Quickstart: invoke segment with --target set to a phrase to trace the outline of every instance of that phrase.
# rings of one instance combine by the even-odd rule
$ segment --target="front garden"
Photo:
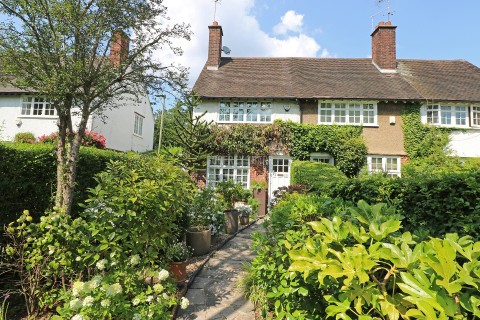
[[[237,212],[226,228],[225,209],[231,210],[240,205],[240,218],[255,218],[258,202],[251,197],[251,192],[230,181],[218,184],[217,189],[198,189],[189,175],[172,161],[156,155],[116,154],[112,160],[92,164],[91,171],[101,167],[87,190],[81,190],[82,184],[78,185],[80,195],[85,196],[70,216],[55,208],[42,213],[25,211],[12,219],[13,213],[2,218],[14,221],[6,224],[0,259],[1,288],[8,299],[0,314],[1,319],[8,307],[8,318],[20,318],[24,314],[36,319],[170,319],[176,308],[188,306],[188,300],[181,297],[181,284],[185,284],[186,269],[174,274],[173,261],[184,265],[192,255],[200,258],[226,238],[226,233],[235,234],[239,224]],[[52,146],[22,146],[5,144],[2,150],[15,150],[14,154],[26,160],[22,170],[33,170],[37,165],[45,169],[37,174],[50,174],[54,169],[54,162],[50,155]],[[104,159],[94,154],[106,152],[105,159],[114,152],[83,150],[84,159]],[[201,233],[200,240],[190,242],[191,235]],[[40,208],[35,206],[24,203],[25,207]],[[11,213],[14,205],[6,207]],[[80,175],[84,167],[80,161]],[[44,183],[52,183],[47,178]],[[43,191],[45,196],[51,193]],[[206,243],[198,244],[203,239]]]
[[[480,240],[478,235],[480,230],[480,173],[479,169],[459,170],[463,172],[395,179],[379,175],[348,179],[336,169],[324,164],[296,161],[292,167],[292,180],[298,184],[289,188],[270,212],[270,220],[264,223],[265,233],[254,235],[254,251],[258,254],[250,266],[243,284],[247,295],[256,305],[263,317],[281,319],[472,319],[480,317]],[[330,179],[315,179],[327,175]]]

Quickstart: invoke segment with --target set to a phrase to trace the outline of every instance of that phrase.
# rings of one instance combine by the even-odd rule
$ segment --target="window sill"
[[[375,123],[376,124],[359,124],[341,123],[316,123],[319,125],[329,125],[346,126],[358,126],[367,127],[378,128],[379,126],[379,125]]]
[[[144,136],[140,135],[133,133],[133,136],[143,139],[143,137]]]
[[[272,121],[267,122],[251,121],[218,121],[215,123],[222,124],[246,124],[244,123],[253,124],[271,124],[274,122]]]
[[[34,115],[20,115],[16,117],[18,118],[27,119],[46,119],[50,120],[55,119],[53,120],[59,119],[58,116],[52,116]]]

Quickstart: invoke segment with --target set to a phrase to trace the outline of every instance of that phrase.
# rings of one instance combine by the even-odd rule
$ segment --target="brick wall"
[[[390,22],[380,22],[372,34],[372,59],[375,64],[382,69],[392,70],[396,70],[396,26],[392,26]]]
[[[264,156],[252,156],[250,162],[250,185],[254,182],[258,182],[259,183],[263,181],[268,182],[268,169],[266,166],[268,159],[268,157]]]
[[[208,53],[207,66],[214,67],[218,67],[220,64],[221,58],[222,38],[223,34],[222,27],[218,25],[218,24],[215,20],[212,25],[208,27],[209,29],[209,42]]]
[[[128,56],[130,38],[122,31],[115,31],[110,42],[110,61],[115,65],[121,64],[120,62],[125,60]]]

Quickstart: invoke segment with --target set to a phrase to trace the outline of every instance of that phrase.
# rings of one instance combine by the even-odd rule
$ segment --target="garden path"
[[[262,228],[261,224],[264,220],[260,220],[251,226],[241,231],[213,255],[197,276],[188,291],[186,295],[190,302],[189,308],[180,311],[175,319],[188,320],[192,319],[203,320],[218,320],[222,319],[235,320],[255,320],[254,305],[245,298],[242,290],[238,285],[244,271],[244,264],[253,259],[255,255],[250,248],[252,241],[250,235],[254,232]]]

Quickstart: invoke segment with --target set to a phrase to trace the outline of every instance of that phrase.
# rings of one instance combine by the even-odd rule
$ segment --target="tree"
[[[183,100],[178,102],[177,107],[172,111],[173,119],[173,123],[164,128],[168,143],[167,147],[181,147],[181,154],[171,154],[180,157],[180,162],[185,169],[190,173],[205,168],[207,158],[212,154],[211,144],[215,136],[210,129],[211,122],[204,120],[205,112],[199,115],[194,115],[195,108],[201,103],[200,98],[193,93],[184,97]]]
[[[56,206],[64,209],[68,214],[71,210],[79,148],[89,117],[94,113],[99,114],[107,108],[125,104],[147,90],[161,90],[166,86],[183,86],[186,78],[186,69],[172,65],[164,66],[151,57],[156,49],[170,49],[176,54],[181,54],[181,49],[173,46],[172,41],[176,38],[189,38],[188,26],[183,24],[167,25],[166,7],[158,0],[0,0],[0,13],[4,21],[0,23],[0,59],[2,67],[3,81],[50,99],[57,112],[59,135],[57,150],[57,175]],[[72,122],[72,115],[77,115],[81,118],[77,126]],[[110,59],[105,58],[110,51]]]

